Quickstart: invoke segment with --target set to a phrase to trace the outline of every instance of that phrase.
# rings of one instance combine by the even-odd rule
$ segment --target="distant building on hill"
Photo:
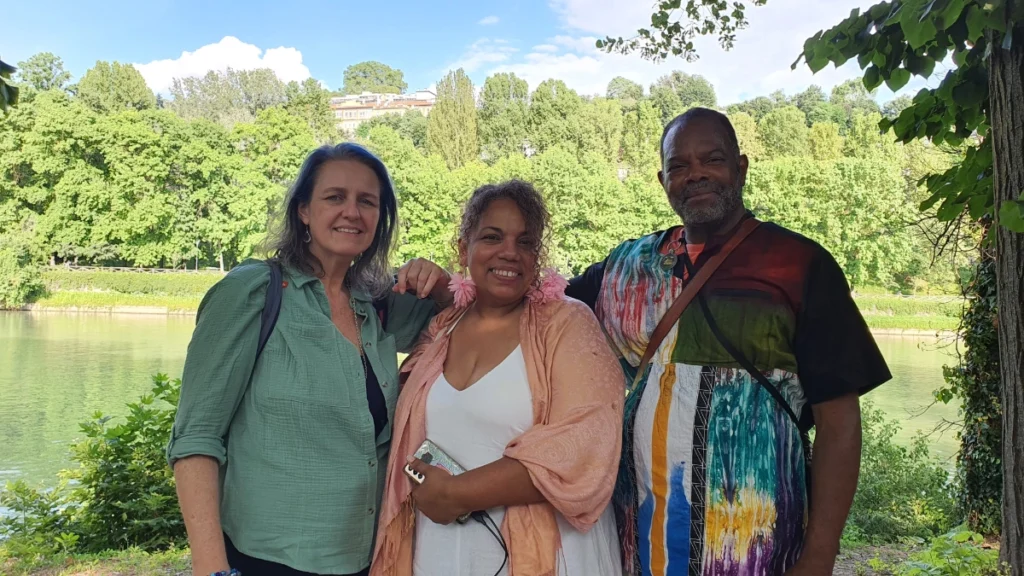
[[[428,116],[437,99],[435,93],[428,90],[422,90],[409,94],[381,94],[365,92],[357,95],[349,95],[330,98],[330,106],[337,121],[337,127],[349,133],[354,133],[360,124],[374,117],[386,114],[402,114],[411,110],[419,110],[423,115]]]

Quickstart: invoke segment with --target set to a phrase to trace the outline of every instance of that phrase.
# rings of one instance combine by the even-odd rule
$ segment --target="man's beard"
[[[670,204],[674,210],[682,219],[685,225],[704,225],[722,221],[742,206],[742,191],[740,187],[727,186],[720,183],[705,180],[693,183],[684,188],[679,194],[669,195]],[[713,194],[713,202],[709,204],[705,203],[695,206],[690,204],[685,200],[696,194],[709,192]]]

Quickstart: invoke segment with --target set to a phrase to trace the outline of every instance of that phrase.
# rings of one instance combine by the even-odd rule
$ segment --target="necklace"
[[[682,235],[682,229],[673,233],[665,247],[666,253],[661,256],[661,267],[666,271],[671,271],[676,265],[678,260],[678,256],[681,252],[683,247],[681,239]]]
[[[362,345],[361,337],[360,324],[358,319],[354,300],[349,296],[349,308],[351,313],[352,323],[355,330],[355,338],[354,343],[360,358],[364,372],[364,378],[368,372],[366,353]]]

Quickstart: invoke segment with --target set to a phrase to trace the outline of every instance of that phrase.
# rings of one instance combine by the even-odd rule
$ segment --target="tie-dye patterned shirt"
[[[810,405],[855,392],[863,393],[891,378],[888,369],[852,299],[844,275],[832,257],[816,243],[772,224],[764,223],[731,254],[702,290],[706,307],[725,338],[775,386],[800,420],[799,425],[715,337],[696,298],[652,358],[648,376],[630,399],[617,504],[627,573],[657,576],[780,575],[799,558],[808,511],[805,432],[812,426]],[[683,235],[679,227],[623,243],[571,283],[568,294],[593,306],[630,382],[654,328],[685,285],[686,272],[682,260],[673,267],[664,257],[664,247]],[[719,250],[726,237],[710,239],[694,264],[697,268]]]

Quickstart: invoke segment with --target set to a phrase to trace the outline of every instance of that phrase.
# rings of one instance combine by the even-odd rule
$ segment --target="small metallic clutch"
[[[465,469],[435,444],[428,439],[424,441],[417,451],[414,453],[414,457],[426,463],[444,470],[454,476],[464,473]],[[423,475],[415,471],[408,464],[404,467],[404,471],[416,484],[422,484],[426,478]],[[455,520],[460,524],[464,523],[470,518],[470,514],[466,514]]]

